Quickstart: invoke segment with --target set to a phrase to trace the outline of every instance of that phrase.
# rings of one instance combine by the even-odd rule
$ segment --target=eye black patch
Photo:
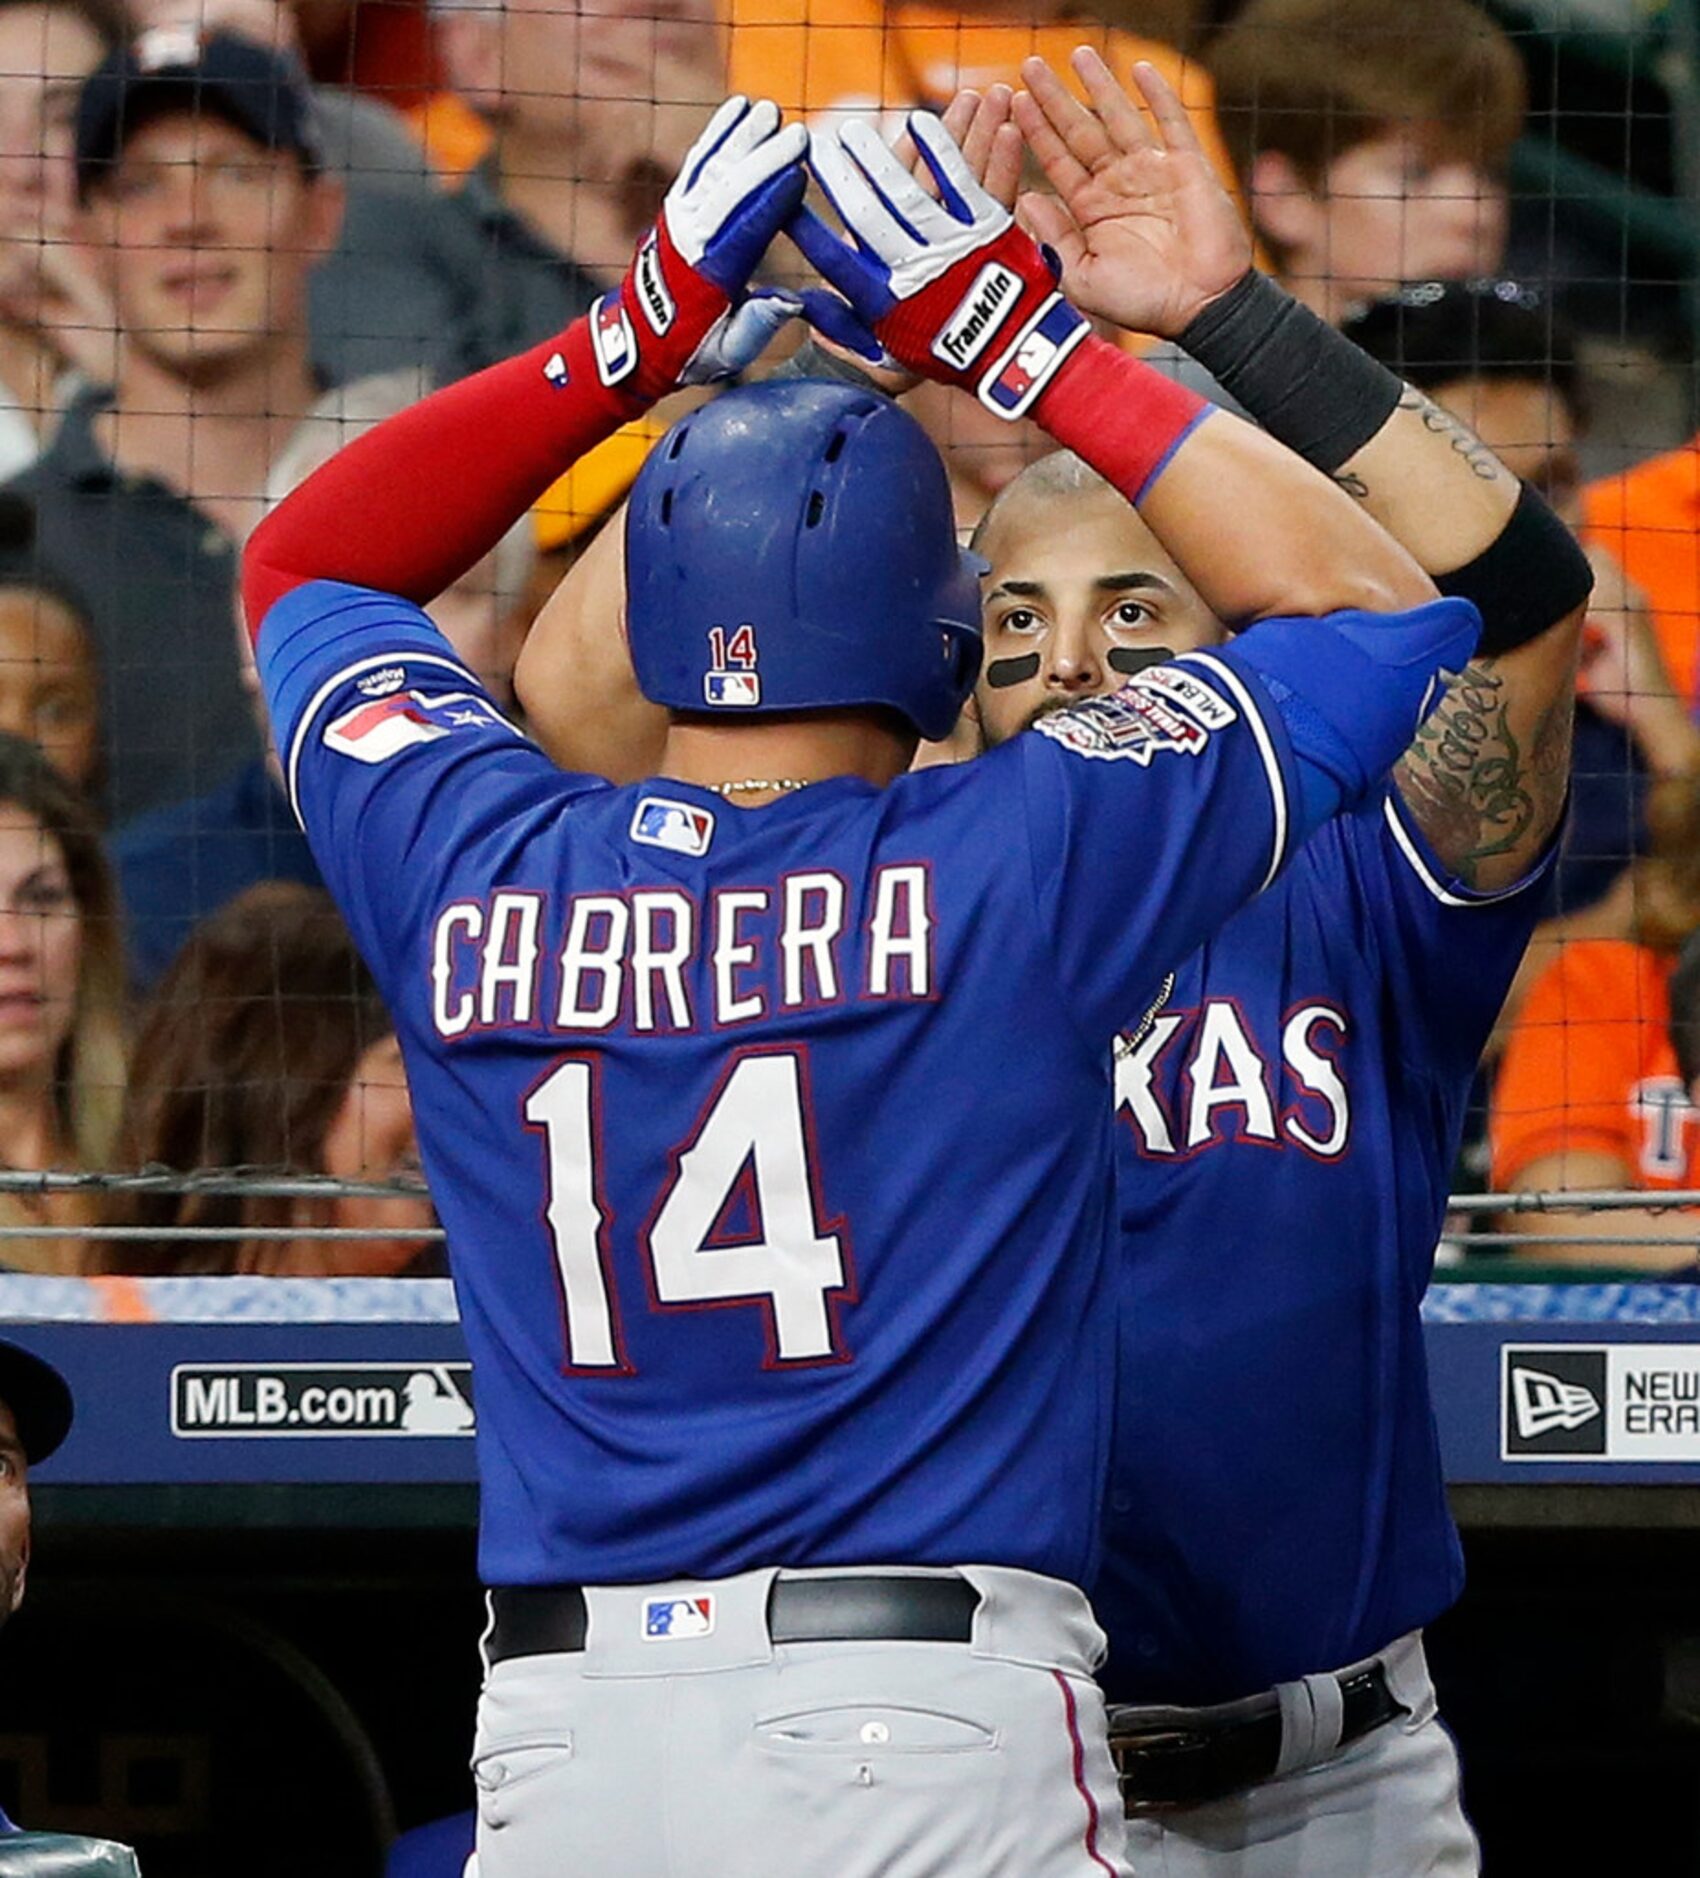
[[[986,683],[993,688],[1005,688],[1029,680],[1039,672],[1041,661],[1038,652],[989,661],[985,668]]]
[[[1117,647],[1109,650],[1106,655],[1106,661],[1111,669],[1125,676],[1130,676],[1149,666],[1171,660],[1176,655],[1171,648],[1157,647],[1140,649]]]

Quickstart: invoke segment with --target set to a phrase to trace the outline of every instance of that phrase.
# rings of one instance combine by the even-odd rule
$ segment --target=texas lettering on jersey
[[[1131,1129],[1142,1157],[1179,1160],[1225,1139],[1298,1148],[1314,1158],[1331,1162],[1344,1153],[1351,1139],[1351,1100],[1342,1060],[1351,1025],[1345,1012],[1326,1000],[1300,1001],[1283,1019],[1277,1048],[1271,1053],[1253,1031],[1241,1007],[1232,999],[1216,998],[1191,1011],[1158,1010],[1142,1031],[1117,1043],[1115,1073],[1117,1114]]]

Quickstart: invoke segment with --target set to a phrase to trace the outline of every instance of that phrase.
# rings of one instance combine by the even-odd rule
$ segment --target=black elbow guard
[[[1433,577],[1442,595],[1467,599],[1476,605],[1484,622],[1477,656],[1501,656],[1536,638],[1583,605],[1593,587],[1592,569],[1570,530],[1539,494],[1525,483],[1518,502],[1500,535],[1476,558],[1450,573]]]

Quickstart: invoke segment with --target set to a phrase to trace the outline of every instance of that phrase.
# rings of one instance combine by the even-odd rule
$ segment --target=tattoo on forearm
[[[1427,430],[1448,439],[1454,452],[1459,455],[1477,477],[1484,481],[1495,481],[1509,474],[1494,455],[1463,422],[1435,404],[1421,392],[1407,385],[1399,401],[1399,409],[1416,413]]]
[[[1537,775],[1559,733],[1548,725],[1551,709],[1536,731],[1535,751],[1526,756],[1512,728],[1503,680],[1487,664],[1473,663],[1452,683],[1444,700],[1423,725],[1398,768],[1402,791],[1434,851],[1468,885],[1476,886],[1482,863],[1516,850],[1548,809],[1555,778]],[[1556,770],[1557,799],[1562,799],[1564,761],[1560,755]]]

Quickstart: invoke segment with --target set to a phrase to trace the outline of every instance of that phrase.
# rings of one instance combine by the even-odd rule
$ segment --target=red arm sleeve
[[[648,405],[649,398],[628,385],[610,389],[599,378],[586,317],[555,339],[447,388],[381,424],[336,454],[254,530],[243,560],[243,602],[251,635],[277,600],[299,585],[322,578],[372,588],[424,604],[475,564],[571,464]]]

